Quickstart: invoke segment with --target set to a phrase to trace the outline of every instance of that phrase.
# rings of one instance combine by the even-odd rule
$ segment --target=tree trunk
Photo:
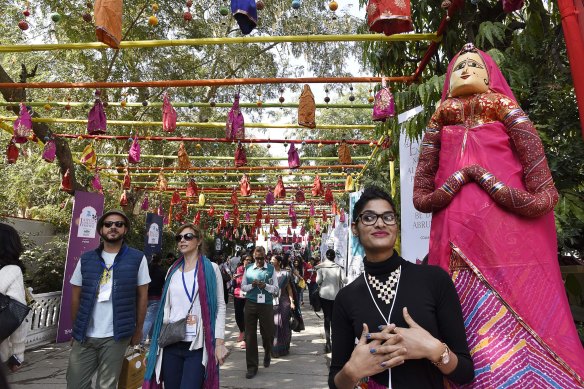
[[[85,188],[77,182],[75,172],[75,165],[68,142],[65,139],[55,138],[56,148],[56,156],[60,171],[62,177],[69,169],[73,190],[69,192],[72,196],[76,190],[84,190]],[[15,102],[16,104],[6,108],[13,111],[17,116],[19,113],[19,108],[18,103],[22,102],[26,102],[26,90],[22,88],[0,88],[0,93],[7,102]],[[51,132],[49,126],[45,123],[37,123],[33,122],[33,131],[37,138],[45,142],[45,138],[50,136]],[[11,78],[2,66],[0,66],[0,82],[7,83],[14,83],[13,79]],[[40,116],[34,111],[30,113],[32,117]]]

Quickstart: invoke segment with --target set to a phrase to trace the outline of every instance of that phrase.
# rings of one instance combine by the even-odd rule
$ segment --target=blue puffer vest
[[[118,340],[133,336],[136,326],[136,296],[138,272],[144,254],[140,251],[129,247],[124,244],[117,255],[114,261],[112,295],[114,339]],[[73,338],[80,342],[85,341],[86,333],[97,297],[100,278],[104,268],[101,253],[102,247],[85,253],[80,257],[82,280],[80,303],[72,333]]]

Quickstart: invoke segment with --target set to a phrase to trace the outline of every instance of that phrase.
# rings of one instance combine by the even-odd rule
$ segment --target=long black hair
[[[26,271],[25,267],[23,263],[19,258],[24,250],[19,234],[13,227],[7,224],[0,223],[0,268],[9,265],[15,265],[20,267],[23,273]]]

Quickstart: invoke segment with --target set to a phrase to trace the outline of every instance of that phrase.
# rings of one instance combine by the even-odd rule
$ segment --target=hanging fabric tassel
[[[289,205],[288,215],[291,220],[293,220],[297,219],[297,215],[294,209],[293,203]]]
[[[126,169],[123,181],[122,189],[127,190],[129,190],[131,186],[131,178],[128,170]]]
[[[340,145],[338,151],[338,153],[339,163],[347,165],[352,164],[351,152],[349,147],[345,140],[343,140]]]
[[[213,217],[215,213],[215,209],[214,206],[211,206],[207,212],[207,213],[209,217]]]
[[[93,148],[91,143],[87,145],[86,145],[80,156],[80,162],[90,169],[94,168],[96,164],[97,158],[96,154]]]
[[[32,125],[32,120],[29,112],[24,103],[20,103],[20,108],[19,117],[15,121],[13,125],[13,143],[25,143],[28,141],[28,137],[33,134]]]
[[[251,195],[251,188],[247,174],[244,173],[243,176],[240,181],[240,191],[242,196],[247,197]]]
[[[229,211],[224,211],[224,215],[223,217],[224,221],[229,221],[230,219],[230,215]]]
[[[94,6],[95,32],[96,32],[97,40],[115,49],[119,49],[122,38],[122,24],[123,0],[96,0]]]
[[[324,196],[324,200],[326,204],[331,204],[334,202],[334,198],[330,185],[327,185]]]
[[[42,155],[43,160],[47,162],[51,163],[55,160],[56,156],[56,144],[54,140],[50,139],[45,143]]]
[[[326,210],[322,210],[322,218],[323,222],[326,222],[328,220],[328,216]]]
[[[306,232],[305,228],[303,225],[300,230],[300,236],[305,236]]]
[[[196,225],[200,225],[201,214],[198,210],[194,218],[193,223]]]
[[[271,217],[269,209],[268,212],[266,214],[264,222],[265,224],[269,224],[270,222]]]
[[[141,210],[146,211],[150,210],[149,209],[149,200],[148,195],[145,195],[145,196],[141,204]]]
[[[191,166],[190,160],[185,148],[184,142],[180,142],[178,152],[178,165],[179,169],[184,170],[191,168],[192,164]]]
[[[159,175],[158,175],[156,188],[160,191],[166,191],[168,187],[168,182],[166,178],[164,176],[163,171],[160,171]]]
[[[237,193],[235,189],[233,189],[232,192],[230,200],[232,205],[234,205],[238,204],[238,198]]]
[[[181,203],[181,198],[179,193],[178,190],[175,190],[172,195],[170,204],[172,205],[176,205]]]
[[[162,121],[163,131],[171,133],[175,131],[177,126],[177,112],[171,104],[167,93],[165,93],[163,98],[162,113]]]
[[[338,213],[337,205],[336,202],[333,202],[332,204],[332,208],[331,213],[334,215]]]
[[[344,223],[345,223],[346,219],[346,216],[344,211],[341,207],[340,213],[339,222]]]
[[[228,114],[228,117],[226,125],[226,138],[229,140],[239,139],[241,140],[245,139],[244,117],[239,107],[239,95],[237,94],[234,101],[233,105]]]
[[[138,137],[139,136],[135,135],[129,150],[128,157],[128,162],[132,164],[136,164],[140,163],[141,157],[141,150],[139,142]]]
[[[234,19],[236,20],[243,35],[247,35],[256,28],[257,24],[257,11],[256,0],[231,0],[231,11]]]
[[[7,164],[15,164],[18,159],[19,154],[19,150],[18,148],[13,141],[14,140],[11,140],[8,145],[6,151]]]
[[[269,188],[268,187],[268,192],[266,196],[265,203],[268,205],[274,205],[275,201],[274,195],[271,189]]]
[[[274,194],[275,198],[285,198],[286,196],[285,188],[284,185],[283,180],[281,174],[279,177],[278,175],[278,180],[276,186],[274,190]]]
[[[316,127],[315,118],[316,107],[315,102],[314,96],[309,85],[305,84],[302,91],[301,95],[299,99],[298,110],[298,124],[301,126],[313,129]]]
[[[354,182],[353,178],[351,174],[347,174],[346,180],[345,183],[345,192],[350,192],[354,191]]]
[[[369,0],[366,10],[367,14],[367,22],[370,31],[382,33],[388,36],[395,34],[408,32],[414,29],[411,16],[411,9],[410,0]]]
[[[312,202],[310,206],[309,213],[310,217],[314,217],[316,213],[315,210],[314,204]]]
[[[87,131],[89,135],[98,135],[105,134],[107,129],[107,121],[103,105],[100,96],[101,92],[98,90],[96,90],[95,95],[95,100],[94,105],[89,112],[88,116]]]
[[[238,142],[234,157],[235,167],[241,167],[246,165],[247,163],[246,152],[244,147],[241,142]]]
[[[389,87],[385,85],[385,78],[383,78],[382,83],[382,88],[376,93],[374,102],[373,113],[372,117],[373,121],[380,121],[385,122],[389,118],[395,116],[396,111],[394,98],[391,92]]]
[[[320,178],[318,174],[316,174],[313,183],[311,191],[313,197],[319,197],[324,195],[324,192],[322,184]]]
[[[206,202],[205,196],[203,192],[202,191],[199,195],[198,204],[200,207],[204,206]]]
[[[250,214],[247,210],[245,217],[245,221],[248,222],[250,222],[251,219]]]
[[[199,190],[197,185],[194,179],[190,178],[188,181],[186,191],[186,197],[190,199],[193,199],[198,196]]]
[[[287,230],[287,234],[288,236],[292,235],[292,231],[290,227],[288,227]]]
[[[300,187],[296,192],[295,197],[295,201],[298,202],[304,202],[305,200],[305,196],[304,192]]]
[[[127,192],[128,191],[124,190],[123,191],[120,198],[120,206],[123,207],[127,206],[128,204],[128,199]]]
[[[63,191],[68,192],[72,192],[73,190],[71,179],[71,175],[69,170],[68,168],[62,178],[60,190]]]
[[[296,148],[294,143],[291,143],[291,144],[288,151],[288,164],[290,169],[295,169],[299,167],[300,165],[300,160],[297,149]]]
[[[96,192],[103,193],[103,189],[98,172],[96,171],[92,179],[91,184],[92,182],[92,187]]]
[[[294,229],[297,228],[298,223],[297,220],[298,219],[292,219],[291,222],[292,229],[293,227]]]

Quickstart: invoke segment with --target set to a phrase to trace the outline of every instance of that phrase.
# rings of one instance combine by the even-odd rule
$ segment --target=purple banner
[[[162,250],[162,242],[163,220],[162,216],[152,213],[147,213],[146,218],[146,228],[144,248],[143,252],[150,263],[153,253],[160,253]]]
[[[61,303],[58,326],[57,337],[56,342],[64,342],[71,339],[72,326],[71,315],[71,293],[72,289],[70,280],[80,257],[84,252],[94,249],[100,244],[100,237],[97,230],[97,221],[103,213],[104,207],[104,195],[97,193],[75,191],[74,203],[70,228],[67,254],[64,273]]]

